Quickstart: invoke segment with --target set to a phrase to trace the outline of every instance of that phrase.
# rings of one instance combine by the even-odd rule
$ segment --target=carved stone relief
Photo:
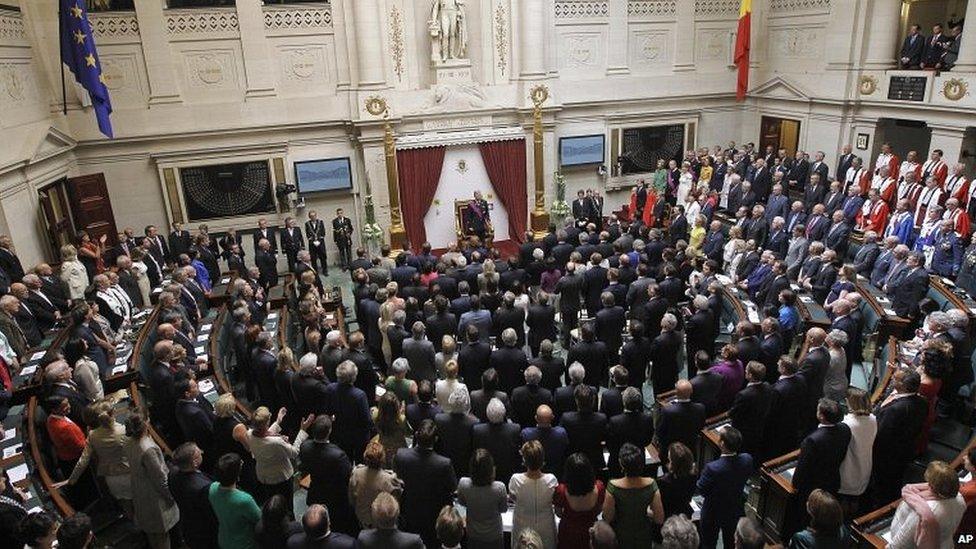
[[[187,80],[192,87],[207,89],[222,89],[237,87],[237,76],[233,50],[208,50],[206,51],[198,51],[184,52],[184,57]]]
[[[322,45],[315,45],[280,46],[278,55],[283,88],[287,90],[300,90],[312,87],[321,92],[321,86],[331,80],[326,47]]]
[[[703,29],[698,31],[696,39],[697,51],[697,60],[701,62],[710,61],[727,62],[730,58],[730,30],[726,29]]]
[[[634,71],[643,72],[658,70],[670,70],[672,37],[671,39],[671,31],[662,29],[642,30],[633,31],[629,40],[630,48],[630,66]]]
[[[785,28],[771,29],[769,34],[770,38],[770,52],[772,57],[788,59],[818,59],[821,55],[821,29],[806,27],[789,27]]]
[[[564,68],[596,68],[602,65],[603,35],[598,32],[575,32],[562,35],[560,59]]]
[[[11,108],[37,102],[38,98],[38,89],[31,65],[25,60],[19,61],[0,61],[0,108]]]

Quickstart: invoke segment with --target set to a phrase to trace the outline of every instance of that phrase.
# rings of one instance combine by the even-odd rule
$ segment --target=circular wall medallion
[[[968,83],[964,80],[960,78],[951,78],[944,83],[942,91],[944,96],[951,101],[958,101],[968,94]]]
[[[877,78],[872,75],[862,75],[859,82],[859,91],[861,95],[869,96],[873,94],[877,89]]]
[[[315,55],[310,51],[306,49],[292,51],[290,58],[290,68],[293,75],[301,79],[309,79],[315,73],[317,62]]]
[[[387,103],[382,97],[374,96],[367,99],[365,105],[367,112],[374,116],[378,116],[384,114],[387,110]]]
[[[211,85],[218,84],[224,80],[223,67],[215,55],[202,55],[197,59],[196,68],[196,73],[201,82]]]
[[[540,105],[548,99],[549,95],[549,91],[547,87],[543,85],[540,85],[533,88],[530,92],[530,98],[536,105]]]

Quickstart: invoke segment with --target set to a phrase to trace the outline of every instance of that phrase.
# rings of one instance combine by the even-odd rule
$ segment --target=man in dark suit
[[[519,450],[521,446],[521,428],[519,424],[507,420],[506,407],[501,401],[493,399],[487,406],[487,421],[476,424],[471,428],[472,445],[474,450],[484,449],[494,458],[494,462],[497,480],[507,485],[512,475],[522,464]]]
[[[600,254],[595,253],[590,256],[590,265],[583,275],[583,287],[585,298],[585,302],[588,315],[595,316],[597,312],[601,307],[601,295],[608,284],[607,269],[601,266],[603,258]]]
[[[53,301],[47,297],[42,289],[41,279],[35,274],[31,273],[24,276],[23,281],[23,285],[27,288],[27,292],[24,296],[22,300],[33,314],[39,330],[44,333],[52,329],[61,318],[61,313]],[[120,270],[120,286],[123,279],[123,274]],[[130,278],[132,273],[126,273]]]
[[[538,356],[541,343],[546,340],[555,341],[558,337],[555,319],[556,311],[550,303],[550,296],[544,292],[539,292],[534,302],[529,305],[525,322],[528,328],[528,344],[532,357]]]
[[[459,370],[469,390],[474,391],[481,389],[481,376],[488,369],[492,350],[490,343],[481,339],[478,328],[474,326],[468,326],[465,335],[466,343],[460,346],[458,359]]]
[[[918,68],[921,63],[926,43],[926,38],[920,34],[920,25],[912,24],[903,42],[899,55],[899,68],[904,69],[911,69]]]
[[[511,394],[512,419],[519,425],[531,425],[534,421],[536,411],[540,405],[552,406],[553,398],[551,391],[541,386],[542,376],[541,370],[535,366],[529,366],[524,372],[525,385],[515,388]]]
[[[737,356],[739,361],[744,364],[754,360],[758,360],[760,356],[760,342],[756,334],[756,326],[747,320],[741,320],[735,327],[735,333],[737,340],[735,344],[737,351]]]
[[[538,367],[542,374],[541,386],[554,393],[557,388],[562,386],[566,367],[562,357],[558,357],[554,355],[554,347],[553,340],[543,340],[539,349],[539,356],[529,361],[530,365]]]
[[[864,234],[864,243],[854,256],[853,265],[856,274],[867,277],[871,276],[875,264],[879,257],[881,250],[877,242],[877,233],[873,231],[866,231]]]
[[[302,531],[291,535],[287,541],[286,549],[353,549],[356,545],[356,539],[346,534],[332,530],[329,511],[324,505],[314,504],[309,506],[302,518]]]
[[[285,221],[285,227],[281,230],[280,235],[281,247],[283,248],[287,258],[289,272],[294,272],[298,251],[305,248],[304,240],[301,229],[294,226],[294,219],[289,217]]]
[[[810,165],[803,151],[797,151],[787,174],[786,178],[790,187],[797,190],[802,191],[806,189],[809,177],[809,171]],[[808,208],[810,203],[807,202]]]
[[[765,367],[762,363],[754,361],[746,364],[746,387],[738,392],[729,411],[732,426],[739,430],[742,436],[742,450],[760,460],[769,456],[768,449],[763,446],[765,429],[771,405],[772,390],[765,380]]]
[[[816,426],[816,419],[815,415],[817,403],[823,396],[823,386],[830,360],[829,353],[824,346],[826,333],[822,328],[814,327],[807,331],[806,339],[808,352],[801,360],[797,375],[804,380],[807,390],[805,402],[799,406],[803,407],[805,420],[803,428],[812,428]]]
[[[361,531],[356,542],[356,547],[363,549],[424,549],[425,545],[433,547],[430,543],[423,540],[420,535],[399,530],[397,524],[400,513],[400,505],[395,497],[386,492],[381,492],[374,500],[371,507],[373,520],[375,528]],[[439,514],[439,508],[434,511]]]
[[[687,380],[680,380],[675,387],[676,393],[675,398],[661,408],[660,417],[657,433],[658,445],[662,452],[666,452],[671,443],[680,442],[691,448],[696,448],[701,431],[704,427],[707,412],[705,405],[691,400],[693,392],[693,385]]]
[[[157,227],[153,225],[149,225],[144,228],[145,238],[150,243],[149,252],[161,266],[169,262],[174,262],[165,238],[159,235]],[[2,248],[2,241],[0,241],[0,248]]]
[[[308,249],[311,259],[313,269],[320,272],[324,275],[328,275],[328,267],[326,243],[326,228],[323,221],[319,219],[315,210],[308,211],[308,219],[305,224],[305,235],[307,239]]]
[[[489,367],[495,369],[499,378],[499,389],[508,395],[521,383],[523,374],[528,365],[527,358],[523,349],[519,347],[515,330],[507,327],[502,333],[500,338],[501,346],[492,352],[489,361]]]
[[[836,281],[839,273],[839,265],[842,263],[837,259],[837,255],[833,249],[826,249],[821,256],[821,264],[819,269],[810,279],[803,282],[803,287],[810,291],[814,299],[818,303],[824,303],[828,296],[833,285]]]
[[[596,392],[590,387],[586,385],[578,385],[574,390],[574,396],[576,403],[576,411],[569,411],[563,414],[560,419],[560,424],[565,430],[569,439],[569,453],[581,452],[587,456],[595,470],[600,470],[606,465],[603,454],[603,445],[606,435],[607,419],[606,415],[596,411]]]
[[[617,305],[613,294],[605,291],[601,296],[602,309],[597,312],[594,324],[594,331],[598,340],[605,342],[609,355],[608,359],[612,365],[617,363],[618,355],[622,345],[623,331],[626,325],[626,319],[624,310],[621,306]]]
[[[910,253],[906,261],[906,268],[896,275],[886,286],[886,290],[892,301],[892,308],[900,317],[909,318],[914,318],[919,312],[918,304],[927,293],[929,284],[929,275],[924,266],[925,258],[923,253],[919,252]]]
[[[772,251],[777,259],[784,259],[788,251],[790,235],[785,229],[785,220],[781,217],[771,219],[768,239],[765,245],[766,249]]]
[[[324,392],[324,412],[334,416],[332,440],[348,455],[362,455],[374,429],[373,423],[369,410],[369,401],[366,394],[354,385],[358,372],[355,362],[348,360],[340,364],[337,369],[337,381],[328,385]],[[296,400],[300,397],[296,393]]]
[[[817,406],[817,419],[820,425],[804,439],[800,446],[799,458],[792,479],[792,483],[797,492],[794,503],[800,511],[806,508],[806,502],[811,492],[816,489],[823,489],[836,496],[840,486],[840,466],[847,454],[848,447],[852,436],[850,428],[842,422],[843,414],[837,402],[829,399],[821,399]],[[806,516],[802,513],[795,516]]]
[[[278,241],[275,228],[268,227],[267,219],[261,218],[258,222],[258,229],[252,234],[253,246],[256,251],[258,249],[258,245],[261,239],[269,240],[271,252],[278,253]]]
[[[609,352],[605,343],[595,339],[593,323],[587,322],[580,325],[580,341],[571,347],[566,360],[567,364],[580,363],[585,370],[585,383],[594,386],[600,386],[607,378],[609,363]]]
[[[760,336],[759,361],[766,367],[766,382],[773,383],[777,379],[778,375],[777,367],[779,359],[788,349],[789,345],[783,339],[777,318],[768,317],[761,320],[760,331]]]
[[[823,242],[828,250],[833,250],[838,256],[843,258],[846,254],[849,246],[849,237],[851,233],[851,228],[845,220],[843,212],[838,211],[833,213],[832,224],[827,231]]]
[[[400,253],[395,259],[395,268],[391,270],[391,279],[395,282],[402,288],[410,285],[414,275],[418,273],[416,268],[407,264],[407,255],[404,253]]]
[[[673,246],[680,240],[688,241],[689,225],[685,212],[684,206],[678,205],[673,210],[673,216],[671,220],[671,224],[668,229],[669,233],[669,243]]]
[[[734,534],[738,520],[743,514],[742,493],[746,482],[755,470],[753,457],[745,453],[739,454],[743,437],[734,427],[725,426],[719,432],[720,457],[704,466],[702,473],[697,483],[697,490],[703,497],[700,520],[702,535],[701,544],[703,548],[712,549],[716,547],[720,530],[724,547],[735,547]]]
[[[208,464],[213,464],[219,456],[211,456],[212,443],[214,436],[214,430],[215,414],[212,406],[200,393],[196,380],[192,379],[180,379],[176,384],[174,391],[180,397],[176,404],[175,417],[185,440],[194,443],[204,451],[204,456]]]
[[[755,165],[755,171],[751,183],[751,189],[755,196],[755,201],[764,203],[767,199],[770,193],[772,185],[772,175],[770,169],[762,159],[757,159]],[[743,203],[746,204],[747,200],[744,198]]]
[[[650,352],[652,359],[651,373],[654,393],[658,394],[669,391],[674,388],[677,381],[680,369],[679,358],[679,353],[682,342],[680,334],[676,332],[677,320],[674,315],[666,313],[661,321],[661,332],[652,342]]]
[[[699,351],[703,351],[710,357],[714,352],[715,338],[717,334],[713,333],[714,321],[712,313],[708,306],[707,296],[700,294],[693,299],[692,304],[694,312],[686,321],[685,330],[686,357],[695,357]],[[690,360],[688,366],[688,378],[692,378],[697,374],[696,365]]]
[[[341,268],[345,269],[350,268],[352,260],[351,253],[353,226],[351,220],[345,216],[342,208],[336,209],[336,217],[332,220],[333,238],[339,252]]]
[[[915,455],[915,442],[922,430],[927,414],[928,403],[925,398],[919,395],[920,375],[913,370],[901,368],[894,372],[891,383],[894,391],[874,410],[878,428],[873,447],[873,464],[871,474],[871,489],[874,503],[879,505],[896,500],[899,496],[905,471]]]
[[[703,351],[699,351],[693,358],[698,374],[689,380],[692,386],[691,401],[705,406],[706,417],[711,417],[720,412],[718,398],[724,383],[724,376],[710,368],[711,358]]]
[[[652,413],[644,412],[641,391],[634,387],[628,387],[622,394],[624,412],[611,417],[608,421],[606,445],[609,453],[608,465],[612,479],[620,476],[619,459],[620,448],[626,443],[630,443],[640,448],[646,448],[652,441],[654,437],[654,419]]]
[[[173,230],[168,237],[168,245],[172,256],[178,258],[180,255],[188,252],[192,243],[192,238],[190,232],[184,229],[182,223],[177,222],[172,225]]]
[[[433,300],[436,313],[426,318],[427,335],[434,346],[435,350],[439,352],[442,350],[443,336],[447,335],[454,336],[457,329],[457,321],[456,316],[449,311],[449,302],[443,295],[439,295]]]
[[[187,546],[191,548],[217,548],[217,530],[213,526],[217,520],[209,501],[209,489],[214,480],[200,470],[205,454],[194,442],[187,442],[176,448],[173,453],[173,460],[176,470],[169,473],[168,478],[169,489],[180,510],[180,529]]]
[[[628,386],[635,387],[643,387],[646,378],[648,366],[650,362],[650,352],[651,340],[644,335],[644,324],[638,320],[632,320],[627,328],[630,338],[621,348],[619,364],[628,370]]]
[[[767,418],[765,435],[770,444],[769,451],[769,456],[780,456],[798,448],[800,428],[804,427],[807,392],[807,387],[804,378],[797,375],[798,365],[795,359],[789,356],[782,356],[778,362],[779,379],[772,385],[771,408]]]
[[[436,415],[434,421],[440,436],[437,448],[439,452],[451,460],[459,476],[467,476],[469,463],[473,451],[472,438],[472,427],[480,420],[470,412],[471,406],[470,396],[463,387],[458,386],[450,395],[448,405],[443,413]],[[485,403],[485,409],[490,400]]]
[[[831,216],[837,211],[842,210],[844,202],[847,198],[843,191],[841,181],[835,181],[830,183],[828,192],[823,201],[826,215]]]
[[[779,303],[779,296],[782,291],[790,288],[790,282],[787,273],[787,266],[785,262],[781,260],[776,260],[771,264],[772,273],[765,284],[761,285],[756,293],[756,303],[763,307],[772,305],[778,307]]]
[[[433,450],[438,438],[438,431],[433,420],[424,420],[414,434],[414,448],[399,448],[394,459],[393,468],[399,478],[403,481],[404,489],[401,499],[405,510],[403,517],[403,527],[407,531],[419,534],[429,547],[437,547],[436,532],[434,528],[437,516],[443,506],[451,504],[453,495],[457,487],[457,478],[450,460]]]
[[[316,417],[309,429],[310,438],[301,444],[299,455],[301,471],[311,476],[306,498],[306,505],[323,504],[330,510],[332,529],[354,536],[358,529],[358,524],[352,507],[348,498],[348,488],[352,467],[351,461],[341,448],[329,441],[332,430],[332,418],[324,414]]]
[[[259,283],[267,292],[269,288],[278,285],[278,280],[277,261],[276,256],[271,249],[270,241],[263,239],[258,243],[257,251],[255,255],[255,263],[259,271]]]
[[[11,282],[20,282],[25,274],[20,260],[12,249],[12,239],[8,236],[4,235],[0,235],[0,269],[7,274]]]
[[[592,216],[592,202],[586,199],[584,190],[579,190],[577,193],[577,198],[572,203],[572,214],[578,225],[585,225]]]

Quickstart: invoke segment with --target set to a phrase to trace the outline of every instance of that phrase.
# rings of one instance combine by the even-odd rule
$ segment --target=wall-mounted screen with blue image
[[[594,135],[567,137],[560,138],[559,150],[560,154],[560,166],[565,167],[598,164],[604,163],[605,159],[605,135]]]
[[[298,192],[302,194],[327,191],[348,190],[352,189],[352,178],[351,163],[348,157],[341,158],[295,162],[296,183],[298,188]]]

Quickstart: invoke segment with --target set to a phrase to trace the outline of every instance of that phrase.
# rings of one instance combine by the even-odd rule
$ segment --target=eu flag
[[[90,94],[100,131],[109,138],[113,137],[110,116],[112,109],[108,90],[105,84],[86,8],[86,0],[59,0],[60,41],[62,62],[67,65],[77,80]]]

